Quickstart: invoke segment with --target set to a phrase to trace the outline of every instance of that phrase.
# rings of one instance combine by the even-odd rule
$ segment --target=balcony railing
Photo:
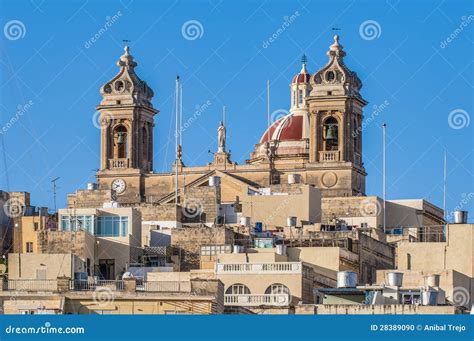
[[[94,291],[100,288],[106,288],[112,291],[124,291],[124,285],[123,281],[117,280],[100,280],[94,281],[80,280],[71,281],[71,290],[76,291]]]
[[[191,292],[191,285],[190,281],[147,281],[140,284],[137,283],[136,289],[137,291],[152,292]]]
[[[225,294],[224,299],[224,305],[229,306],[244,306],[248,307],[257,306],[285,306],[289,305],[289,294]]]
[[[116,159],[109,159],[109,167],[112,168],[118,169],[127,168],[129,167],[129,159],[127,158],[118,158]]]
[[[57,279],[49,280],[41,280],[19,279],[10,279],[6,281],[5,280],[4,284],[4,290],[15,291],[57,291]]]
[[[340,161],[340,152],[338,151],[322,151],[320,152],[319,153],[319,157],[320,161],[331,162],[335,162]]]
[[[230,263],[226,264],[222,263],[216,263],[216,273],[219,274],[297,274],[302,272],[302,264],[299,262],[278,262],[274,263]]]

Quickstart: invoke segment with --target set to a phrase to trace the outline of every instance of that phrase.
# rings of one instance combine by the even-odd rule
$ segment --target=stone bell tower
[[[97,174],[100,189],[114,189],[117,195],[129,196],[129,201],[137,201],[142,195],[140,175],[153,171],[153,137],[154,115],[158,113],[151,103],[154,93],[148,85],[138,77],[134,70],[137,64],[130,53],[129,48],[125,47],[125,51],[116,64],[120,69],[118,75],[101,87],[100,92],[103,97],[96,109],[100,112],[101,140],[100,168]]]
[[[312,89],[307,101],[310,113],[310,139],[309,158],[310,162],[324,165],[335,170],[325,174],[326,182],[322,176],[322,187],[334,187],[334,195],[354,195],[365,194],[365,172],[362,161],[362,130],[363,108],[367,103],[359,94],[362,84],[355,72],[349,70],[344,63],[345,52],[339,42],[339,36],[336,35],[327,53],[329,59],[328,63],[311,77],[311,83]]]

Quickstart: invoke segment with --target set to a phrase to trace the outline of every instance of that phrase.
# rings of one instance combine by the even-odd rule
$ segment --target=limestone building
[[[223,144],[216,153],[212,162],[204,166],[185,166],[179,156],[173,167],[178,168],[178,202],[184,202],[184,193],[194,187],[199,187],[211,176],[219,172],[224,174],[221,185],[224,190],[221,199],[222,203],[238,203],[243,188],[251,187],[257,189],[276,184],[288,184],[288,175],[298,175],[302,182],[320,189],[322,197],[365,195],[365,173],[362,160],[361,126],[363,115],[362,111],[367,102],[360,95],[361,81],[344,63],[345,53],[337,35],[327,54],[329,58],[328,63],[314,74],[308,72],[305,57],[301,69],[294,77],[290,86],[291,107],[287,115],[277,120],[265,131],[245,164],[239,165],[230,160],[230,154],[225,148],[225,128]],[[101,161],[97,176],[98,188],[94,191],[78,191],[67,198],[69,207],[99,206],[105,201],[113,199],[123,205],[156,208],[142,219],[160,220],[160,212],[167,210],[167,205],[175,204],[175,168],[169,173],[155,173],[153,169],[153,154],[153,129],[158,111],[151,102],[154,94],[150,88],[135,72],[137,63],[127,47],[118,62],[120,72],[100,89],[102,100],[96,109],[100,112],[101,132]]]

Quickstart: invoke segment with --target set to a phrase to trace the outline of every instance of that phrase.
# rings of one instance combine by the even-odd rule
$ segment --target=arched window
[[[114,130],[114,142],[115,152],[114,154],[116,158],[127,158],[128,156],[128,138],[127,129],[122,125],[118,125]]]
[[[325,120],[323,125],[325,150],[328,151],[333,151],[338,150],[338,121],[333,117],[329,117],[329,118]]]
[[[272,284],[266,289],[265,294],[285,294],[290,295],[290,291],[288,287],[280,283],[274,283],[276,284]]]
[[[250,290],[249,289],[246,285],[239,283],[235,284],[231,285],[233,286],[228,287],[225,293],[226,294],[243,294],[248,295],[250,294]]]
[[[142,157],[144,161],[148,161],[148,153],[149,155],[148,146],[148,132],[145,126],[142,129],[142,151],[143,149]]]

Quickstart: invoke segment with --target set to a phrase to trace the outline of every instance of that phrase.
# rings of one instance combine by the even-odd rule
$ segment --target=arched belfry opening
[[[339,125],[337,119],[333,117],[330,117],[325,120],[323,124],[324,138],[324,150],[327,151],[337,151],[339,147]]]
[[[119,159],[124,159],[128,158],[128,134],[127,129],[124,125],[119,125],[114,128],[114,158]]]

